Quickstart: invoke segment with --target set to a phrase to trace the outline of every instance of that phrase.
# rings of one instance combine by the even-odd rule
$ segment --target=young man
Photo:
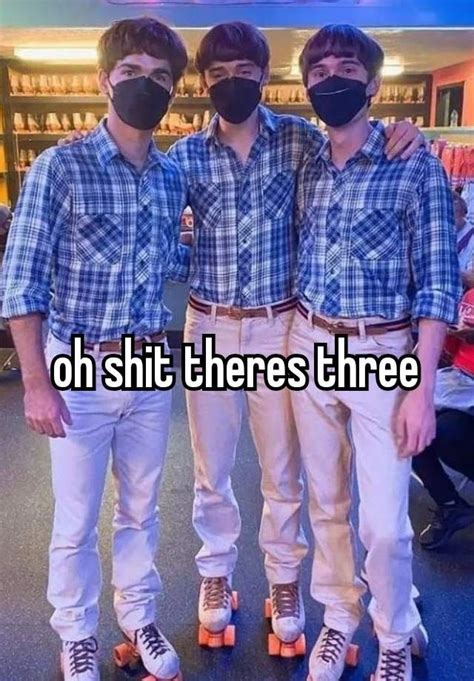
[[[179,141],[169,152],[188,178],[188,198],[195,220],[194,267],[184,338],[201,350],[203,334],[214,334],[216,351],[222,355],[254,353],[286,355],[288,335],[295,308],[296,235],[294,217],[296,177],[307,151],[320,149],[324,139],[320,131],[302,119],[289,116],[278,116],[259,105],[263,87],[269,80],[269,50],[264,35],[252,26],[236,22],[214,27],[204,38],[197,53],[196,66],[217,113],[207,130]],[[263,513],[259,537],[269,583],[274,631],[283,642],[295,642],[304,630],[305,615],[299,584],[300,564],[308,548],[299,523],[302,498],[301,463],[288,391],[271,391],[262,381],[255,392],[215,391],[192,391],[186,395],[195,462],[194,526],[203,544],[196,561],[202,580],[199,601],[199,620],[210,633],[222,632],[230,621],[232,602],[232,577],[237,559],[236,543],[241,529],[240,513],[231,482],[245,402],[262,472]],[[393,153],[407,147],[408,156],[421,144],[415,128],[403,124],[389,150]]]
[[[327,26],[308,41],[301,58],[302,75],[316,113],[328,126],[329,139],[322,149],[318,146],[300,174],[298,193],[299,231],[299,302],[289,340],[289,352],[306,355],[314,376],[314,343],[326,343],[328,353],[334,352],[336,334],[346,335],[349,354],[402,355],[412,350],[411,319],[419,322],[418,356],[422,372],[420,387],[408,394],[380,389],[373,376],[368,390],[320,390],[312,380],[306,391],[291,394],[308,484],[310,517],[315,540],[312,596],[325,605],[324,627],[310,658],[310,681],[335,681],[341,677],[348,648],[362,616],[361,598],[365,588],[356,576],[349,513],[350,506],[351,452],[353,444],[360,498],[360,537],[367,551],[366,568],[372,599],[370,609],[381,648],[374,681],[408,681],[412,679],[409,642],[421,622],[412,597],[412,530],[408,516],[408,491],[412,457],[433,440],[435,425],[433,394],[436,369],[448,323],[454,322],[460,291],[451,192],[439,161],[421,149],[407,163],[386,159],[384,131],[381,125],[371,126],[368,119],[370,100],[378,91],[384,56],[381,47],[370,37],[351,26]]]
[[[444,547],[455,533],[474,524],[474,508],[458,492],[442,464],[446,464],[473,482],[474,478],[474,288],[466,292],[461,303],[459,324],[457,328],[450,329],[446,349],[451,356],[452,366],[438,370],[437,375],[435,395],[435,407],[437,411],[437,421],[436,438],[421,454],[414,459],[413,467],[437,506],[433,519],[420,535],[419,539],[422,547],[428,550],[436,550]]]
[[[16,211],[4,263],[6,286],[2,315],[8,318],[22,367],[27,422],[34,431],[50,437],[55,513],[51,546],[48,597],[55,610],[51,624],[62,640],[64,677],[68,681],[99,681],[97,633],[101,576],[97,542],[97,528],[110,451],[117,492],[114,521],[113,558],[114,601],[119,625],[149,672],[160,679],[178,679],[179,665],[177,654],[155,624],[155,599],[162,587],[154,562],[158,538],[157,496],[166,451],[171,403],[170,391],[106,391],[101,382],[101,362],[106,353],[119,353],[122,334],[135,334],[135,349],[139,354],[144,341],[162,342],[170,314],[162,300],[164,282],[170,268],[178,278],[180,271],[176,264],[180,218],[185,204],[185,187],[179,168],[156,149],[152,141],[153,130],[166,112],[175,87],[186,67],[187,56],[180,38],[173,31],[151,18],[119,21],[106,31],[98,44],[100,89],[108,98],[108,116],[88,138],[67,147],[49,149],[39,157],[28,175]],[[50,381],[48,366],[57,354],[70,354],[71,334],[82,334],[86,350],[98,363],[95,391],[70,390],[59,394]],[[42,315],[50,314],[50,330],[45,358],[41,340]],[[187,276],[186,262],[182,261],[182,280]]]

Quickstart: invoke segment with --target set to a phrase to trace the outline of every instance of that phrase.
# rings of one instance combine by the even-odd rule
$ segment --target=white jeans
[[[97,356],[97,386],[95,391],[67,391],[62,393],[72,417],[73,426],[66,426],[66,439],[50,439],[53,490],[55,501],[54,524],[50,549],[48,600],[56,608],[50,624],[63,640],[81,640],[97,633],[99,614],[98,603],[101,587],[101,565],[97,546],[98,534],[97,528],[109,461],[112,452],[112,468],[116,489],[113,529],[113,585],[115,590],[114,603],[119,624],[122,629],[135,630],[153,621],[155,617],[155,598],[161,591],[161,582],[154,563],[159,533],[158,492],[166,451],[170,418],[171,392],[108,391],[102,386],[100,366],[103,354]],[[45,354],[48,362],[59,353],[70,354],[70,347],[49,335]]]
[[[271,391],[260,379],[257,391],[187,391],[187,405],[195,464],[195,494],[193,518],[195,530],[204,544],[196,557],[198,569],[203,577],[231,575],[234,570],[237,558],[236,542],[241,531],[241,520],[238,505],[232,488],[231,477],[246,399],[252,434],[262,472],[261,486],[264,502],[259,539],[261,548],[265,555],[266,574],[270,583],[288,583],[298,580],[300,564],[307,551],[307,545],[301,528],[300,515],[303,491],[300,455],[288,391]],[[277,353],[286,356],[289,331],[294,312],[287,312],[272,318],[247,318],[240,321],[224,316],[213,317],[199,312],[188,306],[185,330],[185,341],[195,343],[196,352],[201,352],[203,333],[215,334],[216,352],[222,355],[260,353],[265,356]]]
[[[317,389],[312,377],[306,391],[292,392],[292,400],[308,485],[310,518],[315,544],[311,591],[314,598],[325,605],[325,625],[349,634],[356,630],[363,614],[361,598],[365,590],[361,581],[356,577],[352,529],[349,519],[351,499],[352,451],[353,449],[360,497],[359,518],[359,535],[368,553],[365,564],[372,597],[370,611],[381,645],[396,649],[403,647],[421,620],[412,597],[412,529],[408,515],[408,498],[411,460],[398,457],[392,426],[394,415],[402,395],[400,391],[384,391],[372,380],[368,391],[324,391]],[[314,342],[327,343],[328,353],[334,353],[334,336],[312,325],[297,312],[290,336],[289,353],[307,356],[311,368],[310,377],[314,375]],[[411,350],[411,339],[409,329],[378,336],[349,337],[348,348],[349,353],[393,354],[399,356]]]

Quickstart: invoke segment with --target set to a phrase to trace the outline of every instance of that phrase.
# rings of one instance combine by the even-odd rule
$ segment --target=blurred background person
[[[474,524],[474,507],[461,497],[443,464],[460,473],[470,481],[474,481],[474,287],[464,294],[461,304],[459,326],[451,330],[446,346],[446,351],[451,357],[451,366],[438,370],[435,397],[435,404],[437,411],[437,432],[435,440],[417,457],[413,458],[413,469],[437,505],[432,520],[420,535],[420,543],[427,551],[443,548],[455,533]]]
[[[466,289],[474,288],[474,223],[468,213],[468,208],[466,202],[457,191],[453,191],[455,222],[457,233],[457,246],[463,284]]]

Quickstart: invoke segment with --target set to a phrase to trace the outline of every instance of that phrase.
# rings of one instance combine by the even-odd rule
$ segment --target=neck
[[[247,120],[239,124],[233,124],[226,121],[221,117],[219,117],[219,122],[218,135],[220,140],[231,146],[238,144],[253,143],[258,136],[259,130],[259,111],[257,107],[255,110]]]
[[[153,130],[144,131],[133,128],[122,121],[113,110],[109,110],[107,121],[107,129],[120,151],[122,155],[140,171],[142,170],[148,157],[150,143],[152,139]]]
[[[330,140],[332,161],[336,167],[342,170],[345,166],[348,160],[354,156],[365,144],[371,132],[371,127],[367,117],[364,116],[360,119],[338,128],[328,128],[328,135]]]

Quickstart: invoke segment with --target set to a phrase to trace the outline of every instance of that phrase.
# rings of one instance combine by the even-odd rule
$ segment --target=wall
[[[435,126],[436,108],[436,96],[437,88],[457,83],[465,82],[464,95],[462,126],[474,126],[474,59],[451,66],[433,72],[433,83],[431,113],[431,126]]]

